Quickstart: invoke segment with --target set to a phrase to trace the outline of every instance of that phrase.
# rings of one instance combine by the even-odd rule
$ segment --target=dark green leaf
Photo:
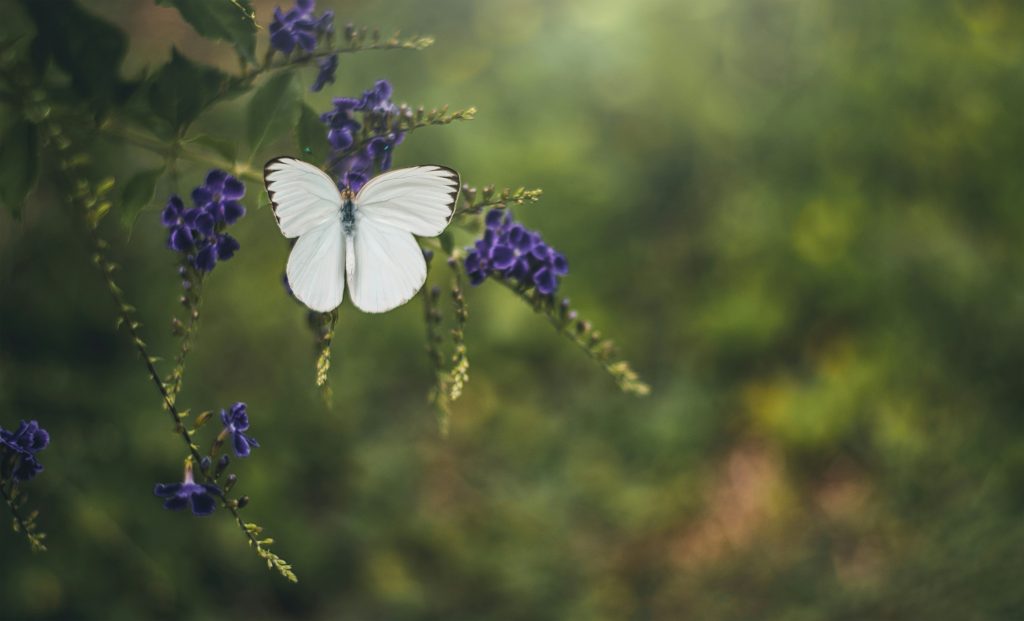
[[[183,132],[210,104],[222,97],[231,97],[243,91],[240,81],[212,67],[196,63],[181,55],[176,49],[172,49],[172,59],[157,71],[151,79],[148,90],[148,99],[153,112],[160,118],[166,121],[179,133]]]
[[[281,72],[269,79],[253,96],[248,106],[247,135],[254,154],[262,145],[279,137],[286,133],[298,123],[301,111],[303,91],[291,72]]]
[[[176,7],[185,20],[190,23],[199,34],[205,37],[227,41],[233,45],[240,56],[251,63],[255,63],[255,40],[256,26],[253,9],[249,0],[157,0],[158,5]]]
[[[451,255],[454,250],[454,242],[453,237],[451,231],[445,230],[438,238],[442,247],[446,254]]]
[[[37,132],[35,126],[23,119],[19,119],[7,128],[0,140],[0,200],[14,215],[19,215],[26,196],[35,184],[38,173],[37,148]]]
[[[237,144],[229,140],[206,135],[199,135],[187,141],[192,142],[203,146],[223,157],[228,163],[232,164],[237,161]]]
[[[329,153],[329,144],[326,137],[327,129],[317,113],[307,104],[302,104],[299,121],[295,128],[295,136],[302,158],[319,166],[326,163]]]
[[[119,69],[127,49],[127,38],[122,30],[84,10],[71,0],[23,0],[23,5],[35,23],[38,34],[33,43],[33,58],[41,69],[50,58],[71,77],[72,88],[81,95],[91,99],[101,109],[124,100],[130,95],[135,85],[120,80]]]
[[[122,207],[121,220],[124,225],[131,228],[140,211],[152,202],[157,182],[164,171],[163,167],[157,169],[142,171],[133,176],[125,185],[122,195]]]

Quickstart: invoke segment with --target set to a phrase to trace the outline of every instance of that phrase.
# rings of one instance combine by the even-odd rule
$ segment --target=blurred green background
[[[469,183],[544,187],[544,199],[517,212],[571,260],[562,290],[603,333],[613,337],[654,391],[644,400],[620,394],[611,380],[502,287],[487,285],[469,292],[471,381],[442,441],[424,396],[431,383],[419,301],[380,317],[342,307],[332,372],[336,405],[326,412],[313,385],[312,347],[303,312],[280,288],[287,246],[249,185],[249,215],[234,229],[243,249],[210,278],[199,339],[181,401],[196,410],[247,401],[261,448],[239,466],[240,489],[254,498],[247,514],[266,527],[301,579],[292,586],[262,566],[225,515],[201,519],[162,510],[151,486],[180,478],[180,446],[125,336],[113,330],[114,311],[76,222],[45,179],[19,222],[0,215],[0,425],[35,417],[53,434],[43,474],[29,485],[51,551],[33,556],[22,536],[0,531],[0,619],[435,619],[469,620],[1024,619],[1024,388],[1024,209],[1024,7],[996,0],[502,0],[320,2],[346,21],[435,35],[438,43],[424,52],[370,52],[342,57],[336,85],[307,99],[324,111],[333,96],[357,95],[382,76],[393,81],[396,101],[480,108],[476,122],[414,132],[396,152],[396,166],[436,161],[458,168]],[[179,288],[155,203],[115,245],[126,295],[139,307],[153,350],[171,356],[169,325]],[[127,76],[167,60],[172,43],[194,58],[232,68],[230,48],[200,40],[174,11],[144,1],[90,0],[86,6],[131,32]],[[224,135],[240,135],[244,122],[237,102],[213,110],[204,125]],[[115,148],[107,155],[112,172],[137,169],[139,152]],[[274,2],[256,2],[260,22],[267,25]],[[185,186],[196,184],[205,170],[185,169]]]

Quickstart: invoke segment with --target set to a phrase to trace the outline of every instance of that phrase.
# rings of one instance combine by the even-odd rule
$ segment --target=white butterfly
[[[327,312],[341,305],[346,279],[353,304],[364,312],[379,313],[389,311],[407,302],[422,286],[426,278],[426,263],[420,247],[413,235],[436,236],[444,230],[452,217],[460,185],[458,172],[442,166],[420,166],[389,171],[371,179],[355,194],[348,189],[339,191],[335,181],[316,166],[290,157],[271,159],[264,168],[265,183],[280,230],[288,238],[298,238],[288,259],[286,271],[288,282],[296,298],[314,311]]]

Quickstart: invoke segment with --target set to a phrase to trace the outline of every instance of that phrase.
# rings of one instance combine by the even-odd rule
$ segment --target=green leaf
[[[250,0],[157,0],[158,5],[177,8],[181,15],[201,35],[208,38],[223,40],[232,44],[240,56],[250,63],[255,63],[255,35],[257,28]]]
[[[26,196],[35,184],[38,174],[37,145],[37,131],[35,126],[23,119],[19,119],[7,128],[0,140],[0,200],[15,216],[19,215]]]
[[[257,210],[261,210],[266,207],[270,207],[271,203],[267,192],[261,185],[259,191],[257,195]]]
[[[195,143],[207,148],[221,156],[229,163],[234,164],[237,160],[237,144],[229,140],[215,137],[208,135],[200,134],[186,141],[190,143]]]
[[[183,56],[174,48],[170,61],[159,69],[151,78],[147,93],[150,106],[156,115],[170,124],[179,135],[212,103],[222,97],[231,97],[244,91],[239,80],[222,72],[216,68],[196,63]]]
[[[260,147],[265,143],[272,141],[286,133],[298,123],[301,112],[302,89],[292,73],[282,71],[270,79],[254,94],[248,106],[247,135],[253,154],[257,153]]]
[[[161,167],[156,169],[142,171],[134,175],[124,186],[122,197],[123,210],[121,216],[122,224],[131,229],[140,211],[151,203],[157,182],[165,169]]]
[[[37,36],[33,43],[33,57],[40,68],[51,58],[71,79],[72,88],[81,95],[92,100],[101,110],[111,103],[125,101],[136,85],[120,80],[119,69],[127,49],[127,37],[122,30],[84,10],[71,0],[22,0],[22,4],[35,23]]]
[[[449,256],[454,252],[454,242],[452,234],[450,230],[445,230],[438,238],[443,250]]]
[[[327,139],[327,129],[317,113],[307,104],[302,104],[299,121],[295,128],[295,138],[303,158],[319,166],[325,164],[328,158],[330,149]]]

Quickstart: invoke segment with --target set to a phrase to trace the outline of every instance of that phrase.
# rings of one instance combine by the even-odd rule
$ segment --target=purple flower
[[[334,16],[333,11],[327,10],[319,18],[314,14],[315,4],[314,0],[296,0],[295,6],[286,12],[279,7],[275,7],[274,16],[269,28],[271,48],[287,55],[293,52],[297,47],[308,53],[313,52],[316,47],[318,38],[330,36],[334,30],[333,20]]]
[[[319,70],[315,80],[311,88],[312,93],[321,91],[326,84],[335,82],[335,76],[338,65],[339,56],[335,54],[322,59],[318,64]]]
[[[273,20],[269,27],[271,47],[285,54],[291,54],[297,46],[309,54],[316,48],[316,37],[318,22],[312,13],[315,3],[311,0],[297,0],[296,5],[286,13],[282,11],[280,7],[275,7]]]
[[[49,444],[49,435],[35,420],[27,421],[22,420],[17,431],[12,432],[0,428],[0,445],[3,449],[2,479],[11,476],[18,481],[28,481],[44,469],[35,455]]]
[[[253,438],[245,434],[249,427],[249,421],[247,413],[247,407],[245,403],[239,402],[233,405],[229,411],[221,410],[221,419],[224,426],[224,433],[231,434],[233,448],[237,457],[247,457],[250,453],[252,448],[258,448],[260,444]]]
[[[316,22],[315,28],[318,34],[326,36],[333,34],[334,30],[334,26],[333,22],[334,18],[334,12],[331,10],[326,10]]]
[[[335,98],[333,102],[334,109],[321,115],[321,119],[328,127],[327,138],[333,149],[338,151],[348,149],[354,143],[354,134],[361,128],[361,124],[353,119],[352,113],[360,101],[350,98]]]
[[[391,113],[397,110],[397,106],[390,100],[393,89],[390,83],[386,80],[381,79],[375,83],[374,87],[364,92],[357,108],[361,111],[377,114],[386,114]]]
[[[483,237],[468,250],[464,265],[472,285],[478,285],[492,275],[505,279],[511,279],[526,287],[532,287],[544,295],[553,295],[557,289],[560,277],[568,274],[568,262],[565,257],[544,243],[539,233],[530,230],[515,222],[509,210],[498,208],[485,215],[485,231]]]
[[[165,227],[170,228],[182,224],[182,217],[185,210],[184,204],[179,196],[175,194],[170,197],[162,213],[162,223]]]
[[[168,240],[168,247],[177,252],[186,252],[192,249],[194,245],[194,239],[190,228],[186,226],[176,226],[171,231]]]
[[[219,260],[227,260],[233,257],[235,252],[240,248],[240,244],[231,235],[224,233],[217,236],[215,243],[217,258]]]
[[[390,117],[398,112],[398,106],[391,101],[392,85],[386,80],[378,80],[373,87],[363,92],[359,99],[346,97],[334,99],[334,108],[322,115],[321,119],[327,126],[327,137],[333,152],[331,167],[339,186],[358,191],[367,180],[377,172],[389,170],[392,165],[394,148],[402,142],[404,133],[390,131]],[[357,135],[364,135],[365,144],[357,150],[350,151],[355,144]],[[318,76],[316,87],[321,81]]]
[[[245,209],[238,201],[245,195],[245,188],[241,181],[222,170],[214,169],[209,172],[203,185],[196,188],[192,193],[192,197],[197,209],[202,213],[210,215],[218,223],[232,224],[245,214]]]
[[[214,496],[221,496],[221,490],[214,484],[198,484],[194,482],[191,459],[186,461],[183,483],[157,484],[154,489],[154,495],[166,499],[163,505],[165,509],[174,510],[180,510],[190,503],[193,514],[197,516],[208,516],[216,509],[216,502]]]
[[[245,196],[245,186],[241,181],[223,170],[213,169],[207,175],[203,184],[192,191],[193,207],[186,209],[181,199],[176,195],[171,196],[161,215],[162,224],[169,229],[168,246],[173,250],[183,254],[189,263],[199,272],[209,272],[215,267],[217,262],[230,259],[240,247],[236,239],[223,232],[224,228],[232,224],[245,215],[245,209],[240,200]]]
[[[382,172],[390,169],[392,164],[392,155],[394,147],[401,143],[404,137],[404,133],[390,133],[386,136],[379,136],[375,137],[368,142],[366,149],[367,153],[378,166],[379,170]]]

